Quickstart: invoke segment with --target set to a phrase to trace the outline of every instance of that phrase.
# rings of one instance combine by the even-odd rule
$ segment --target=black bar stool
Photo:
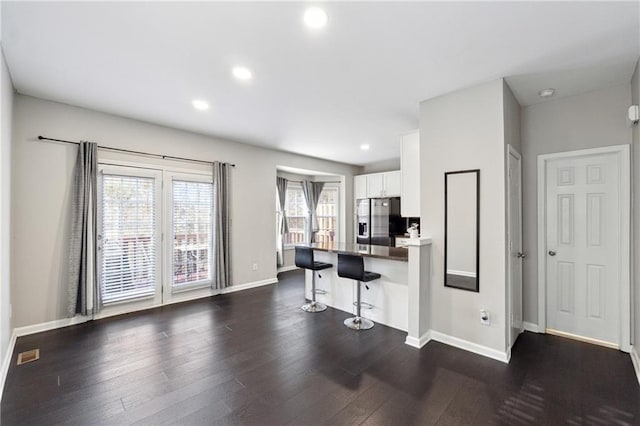
[[[316,272],[333,267],[333,264],[320,262],[315,262],[314,259],[313,249],[308,247],[296,246],[295,249],[295,265],[300,268],[312,270],[312,287],[311,292],[312,298],[310,303],[305,304],[300,308],[304,311],[314,313],[323,311],[327,309],[327,306],[316,301],[316,295],[315,276]]]
[[[355,317],[346,319],[344,322],[345,326],[355,330],[366,330],[372,328],[374,325],[373,321],[361,317],[361,308],[363,303],[361,301],[361,286],[362,282],[367,282],[381,278],[380,274],[364,270],[364,262],[362,256],[356,255],[338,253],[338,268],[337,272],[340,277],[357,280],[357,300],[356,302],[357,312]]]

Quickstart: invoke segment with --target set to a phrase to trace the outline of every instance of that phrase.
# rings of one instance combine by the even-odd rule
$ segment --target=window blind
[[[172,188],[173,210],[173,261],[172,284],[174,288],[186,285],[208,282],[211,278],[211,256],[212,236],[211,232],[212,212],[212,183],[173,180]]]
[[[100,284],[103,303],[107,304],[128,299],[154,295],[156,286],[156,264],[157,260],[156,245],[156,202],[153,178],[102,174],[101,213],[101,237],[102,263]]]

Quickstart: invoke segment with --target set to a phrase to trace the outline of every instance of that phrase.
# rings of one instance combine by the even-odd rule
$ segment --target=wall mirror
[[[478,169],[450,172],[445,172],[445,211],[444,282],[446,287],[451,287],[470,291],[479,292],[479,202],[480,171]]]

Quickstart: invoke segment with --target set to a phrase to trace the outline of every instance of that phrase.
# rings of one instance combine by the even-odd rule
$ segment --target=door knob
[[[523,259],[527,256],[522,252],[519,252],[515,255],[519,258]]]
[[[551,250],[547,252],[549,253],[548,254],[551,256],[555,256],[556,254],[556,252]]]

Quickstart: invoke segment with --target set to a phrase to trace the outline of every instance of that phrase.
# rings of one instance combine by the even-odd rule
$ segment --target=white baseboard
[[[8,373],[16,343],[17,337],[16,333],[14,329],[1,366],[2,369],[0,373],[0,399],[1,401]]]
[[[632,346],[631,349],[630,354],[631,358],[639,384],[640,384],[640,354],[639,354],[637,346]]]
[[[523,326],[524,330],[536,333],[540,333],[540,331],[538,325],[539,324],[536,324],[528,322],[523,322]]]
[[[236,285],[231,286],[221,290],[220,294],[225,294],[249,289],[266,285],[278,283],[279,281],[277,277],[273,277],[275,278],[271,278],[263,280]]]
[[[89,316],[81,316],[79,315],[72,318],[65,318],[38,324],[14,328],[14,333],[17,337],[24,336],[69,326],[83,323],[93,319]],[[168,304],[185,302],[218,294],[225,294],[276,283],[278,282],[277,277],[228,287],[220,291],[200,295],[193,298],[186,298],[173,301]],[[100,319],[122,314],[124,312],[116,312],[105,316],[101,316],[96,319]],[[156,308],[158,305],[139,310],[139,311]]]
[[[280,267],[277,269],[277,273],[287,272],[290,271],[298,269],[298,267],[294,265],[289,265],[291,266],[286,266]]]
[[[435,331],[431,329],[431,339],[452,346],[478,354],[490,358],[506,363],[508,363],[510,358],[510,353],[501,351],[481,345]]]
[[[431,331],[427,331],[427,332],[418,338],[409,336],[406,337],[405,344],[419,349],[421,348],[427,343],[431,340]]]
[[[20,327],[14,328],[14,334],[18,337],[29,335],[37,333],[51,330],[61,328],[86,322],[92,319],[88,316],[76,316],[72,318],[66,318],[47,322],[43,323]]]

